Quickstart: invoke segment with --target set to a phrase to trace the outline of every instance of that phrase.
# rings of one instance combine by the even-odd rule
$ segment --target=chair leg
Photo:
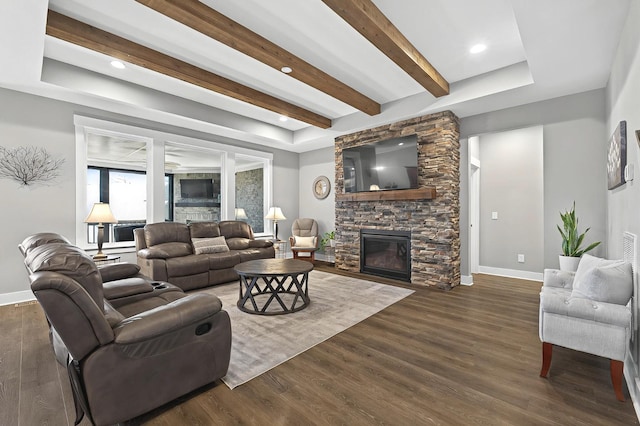
[[[543,342],[542,349],[542,355],[543,359],[541,372],[540,373],[540,377],[547,377],[550,367],[552,357],[552,353],[553,345],[547,342]]]
[[[611,378],[616,397],[619,401],[623,402],[625,401],[622,390],[622,382],[624,365],[623,361],[614,360],[610,360],[610,366]]]

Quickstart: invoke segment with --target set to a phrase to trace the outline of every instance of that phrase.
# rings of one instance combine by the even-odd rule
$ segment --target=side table
[[[107,255],[105,258],[93,259],[95,264],[99,266],[111,263],[118,263],[121,257],[117,255]]]

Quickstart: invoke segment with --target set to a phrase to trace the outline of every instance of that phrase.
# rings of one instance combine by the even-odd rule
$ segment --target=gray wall
[[[640,174],[638,140],[634,132],[640,128],[640,102],[638,96],[640,92],[640,33],[637,29],[637,23],[640,18],[640,1],[631,2],[626,24],[623,30],[621,39],[606,90],[606,106],[607,116],[605,137],[609,137],[621,120],[627,120],[627,163],[633,167],[636,175],[635,179],[611,191],[607,191],[607,206],[608,210],[607,233],[608,246],[607,258],[621,258],[623,253],[622,246],[622,233],[627,231],[640,236],[640,186],[638,181]],[[634,330],[635,335],[633,340],[635,344],[631,350],[636,362],[624,364],[626,369],[637,379],[627,381],[631,394],[640,395],[637,382],[640,369],[638,362],[638,356],[640,341],[640,330]],[[640,253],[636,252],[636,262],[640,262]],[[640,313],[636,311],[633,316],[637,317]],[[638,277],[636,272],[636,283]]]
[[[595,255],[604,255],[606,246],[606,143],[604,90],[596,90],[469,117],[461,119],[461,138],[541,125],[543,126],[544,176],[544,267],[558,268],[561,239],[556,227],[560,220],[559,212],[567,209],[575,199],[581,226],[592,227],[587,241],[603,241],[602,245],[591,253]],[[468,238],[461,241],[463,256],[468,253]],[[468,216],[461,216],[461,228],[468,226]],[[466,210],[468,203],[468,197],[462,193],[461,200]],[[468,267],[460,272],[468,276]]]
[[[479,159],[481,163],[480,175],[480,265],[485,267],[542,272],[543,266],[543,152],[542,127],[537,126],[518,130],[481,135],[479,144],[480,150]],[[525,262],[519,264],[517,254],[525,255]],[[492,219],[492,212],[498,213],[498,219]]]
[[[334,147],[329,147],[300,154],[300,177],[299,194],[300,204],[299,217],[309,217],[317,220],[319,227],[319,233],[321,234],[335,229],[335,164]],[[326,176],[329,180],[331,184],[331,190],[327,198],[320,200],[316,199],[312,191],[312,185],[314,181],[319,176]]]
[[[0,241],[0,268],[2,275],[0,282],[0,302],[3,294],[28,290],[28,279],[17,246],[26,236],[36,232],[50,231],[60,233],[73,240],[75,235],[75,132],[72,115],[79,114],[157,130],[181,134],[187,136],[274,153],[274,188],[273,199],[287,215],[288,220],[282,223],[282,229],[290,229],[292,219],[298,216],[299,195],[298,154],[216,137],[202,133],[118,115],[99,110],[4,89],[0,89],[0,145],[5,147],[26,146],[40,146],[45,148],[55,157],[65,158],[61,176],[53,185],[45,187],[22,188],[16,182],[0,178],[0,191],[2,195],[0,220],[3,225]],[[128,260],[132,256],[122,256]]]

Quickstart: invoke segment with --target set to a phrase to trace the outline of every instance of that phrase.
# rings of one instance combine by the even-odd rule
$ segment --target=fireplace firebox
[[[394,231],[374,229],[360,229],[360,272],[404,281],[411,282],[411,233],[407,231]]]

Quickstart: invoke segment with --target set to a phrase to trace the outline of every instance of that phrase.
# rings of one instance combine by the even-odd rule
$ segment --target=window
[[[105,230],[105,248],[132,247],[132,228],[159,221],[230,220],[235,218],[236,197],[244,204],[249,198],[255,206],[250,221],[256,235],[265,229],[264,213],[272,198],[272,154],[204,140],[75,115],[76,135],[77,205],[76,214],[76,243],[84,248],[95,248],[92,228],[84,222],[94,202],[108,202],[118,223]],[[197,197],[184,197],[180,183],[182,179],[206,181],[194,183],[204,187]],[[255,175],[256,181],[251,194],[247,196],[247,184],[236,186],[236,172],[246,181],[242,174],[251,172]],[[193,205],[183,210],[179,203],[206,204],[197,212],[187,212]]]

